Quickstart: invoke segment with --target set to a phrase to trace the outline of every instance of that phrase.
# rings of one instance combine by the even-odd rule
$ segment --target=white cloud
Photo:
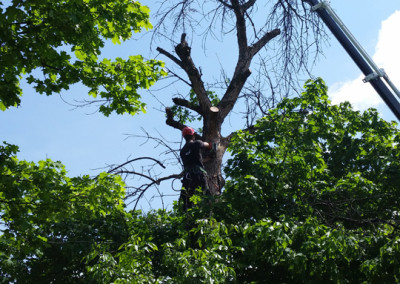
[[[373,58],[377,66],[384,69],[393,83],[400,89],[400,39],[399,35],[400,21],[400,11],[396,11],[389,18],[382,22],[381,28],[379,33],[378,40]],[[353,80],[337,83],[331,86],[329,92],[332,102],[336,104],[345,101],[349,101],[355,109],[363,110],[372,107],[378,108],[383,103],[383,101],[369,83],[363,83],[362,79],[366,76],[362,74]]]

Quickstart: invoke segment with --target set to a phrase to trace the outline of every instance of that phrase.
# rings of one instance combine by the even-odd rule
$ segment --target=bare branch
[[[268,42],[277,36],[281,33],[280,29],[275,29],[270,32],[266,33],[261,39],[251,46],[251,50],[252,56],[253,56],[260,51],[259,50],[265,46]]]
[[[156,50],[160,53],[164,55],[170,59],[174,62],[179,66],[182,68],[183,68],[183,63],[177,58],[167,51],[159,47],[158,46]]]
[[[174,119],[174,115],[171,109],[171,108],[168,107],[165,109],[167,117],[166,124],[174,128],[181,130],[185,127],[185,125],[175,120]]]
[[[136,202],[133,210],[136,210],[136,208],[139,202],[145,193],[148,189],[156,184],[158,185],[162,182],[166,180],[173,179],[179,179],[183,177],[183,173],[179,173],[181,174],[174,174],[154,180],[149,184],[145,185],[144,189],[142,189],[140,193],[136,199]],[[131,195],[127,195],[125,199],[131,198],[133,196]]]
[[[172,76],[177,78],[186,84],[190,87],[192,87],[191,83],[190,83],[186,80],[184,79],[180,76],[171,70],[167,68],[167,72],[170,74],[172,74]]]
[[[125,174],[136,175],[142,177],[143,177],[150,180],[152,185],[155,184],[159,185],[159,181],[154,179],[151,177],[147,175],[137,172],[133,171],[123,170],[122,169],[116,172],[114,173],[116,174],[120,174],[118,175]]]
[[[246,24],[244,14],[245,16],[245,9],[240,5],[239,0],[231,0],[232,5],[236,18],[237,41],[238,42],[239,50],[239,60],[245,57],[247,53],[248,48],[248,44],[246,28]]]
[[[244,84],[249,76],[250,76],[251,72],[248,68],[247,70],[237,74],[233,79],[229,85],[223,97],[217,107],[220,109],[220,116],[222,120],[228,115],[233,108],[242,89]]]
[[[257,0],[250,0],[248,1],[242,5],[243,9],[246,10],[251,9],[249,8],[253,7]]]
[[[224,6],[230,9],[232,9],[232,6],[227,3],[226,1],[222,0],[216,0]]]
[[[125,166],[130,163],[145,159],[154,161],[158,164],[163,168],[165,169],[166,168],[160,161],[155,159],[151,157],[141,157],[133,159],[132,159],[116,167],[109,170],[108,173],[112,173],[116,171],[116,170],[121,168]]]
[[[192,104],[192,103],[185,99],[179,98],[174,98],[172,99],[175,104],[180,106],[185,107],[194,111],[201,115],[202,115],[202,112],[199,106],[197,105]]]
[[[203,82],[201,78],[201,75],[199,71],[196,67],[191,57],[191,49],[188,44],[186,40],[186,34],[182,34],[181,38],[181,42],[174,48],[181,60],[182,64],[182,68],[187,74],[191,82],[192,87],[196,95],[203,113],[211,107],[211,103],[209,99]]]

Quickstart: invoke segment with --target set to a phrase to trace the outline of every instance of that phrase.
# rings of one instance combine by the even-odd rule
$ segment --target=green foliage
[[[399,219],[398,184],[400,172],[398,141],[400,134],[396,123],[380,119],[376,110],[370,109],[362,113],[352,110],[350,104],[330,105],[325,84],[321,79],[306,82],[305,90],[300,97],[285,100],[258,122],[253,133],[240,132],[233,138],[230,150],[235,157],[228,162],[226,172],[229,177],[224,197],[229,208],[229,220],[241,220],[248,225],[239,240],[245,244],[243,258],[240,262],[253,267],[237,274],[239,279],[258,281],[264,271],[269,271],[272,282],[280,283],[297,281],[302,278],[305,283],[394,283],[399,281],[400,272],[394,256],[399,252],[397,244]]]
[[[9,107],[19,105],[22,92],[19,83],[22,77],[26,77],[28,83],[32,84],[38,93],[49,95],[67,88],[71,85],[79,82],[88,87],[90,96],[99,96],[102,104],[99,110],[107,116],[113,111],[133,114],[144,110],[144,106],[137,91],[140,88],[147,89],[161,76],[166,74],[163,70],[163,63],[155,60],[146,61],[140,56],[132,56],[126,60],[117,57],[114,62],[108,59],[100,59],[101,49],[104,45],[105,40],[111,40],[115,45],[132,37],[132,34],[152,27],[149,21],[149,9],[136,1],[122,0],[78,0],[70,1],[52,0],[38,1],[34,0],[22,1],[13,0],[7,8],[0,4],[0,75],[0,109],[4,110]]]
[[[125,218],[126,214],[122,199],[124,195],[123,183],[119,177],[102,174],[94,179],[87,176],[72,178],[67,177],[64,167],[58,162],[54,162],[50,160],[42,161],[37,164],[18,160],[15,156],[18,147],[6,144],[0,147],[0,212],[1,216],[0,255],[0,278],[3,283],[88,283],[85,275],[86,269],[82,260],[92,249],[95,244],[106,244],[111,249],[116,249],[127,240],[127,231],[125,227]]]
[[[399,209],[399,205],[395,197],[399,195],[398,183],[400,176],[400,168],[398,143],[400,136],[396,124],[387,122],[379,118],[376,110],[371,109],[362,113],[352,110],[350,104],[330,105],[326,93],[326,88],[321,79],[307,82],[305,91],[301,97],[285,100],[266,117],[259,121],[253,134],[241,132],[234,139],[230,150],[237,156],[228,163],[227,172],[236,182],[227,186],[237,188],[254,205],[249,210],[239,210],[249,217],[258,219],[264,217],[267,210],[269,216],[276,218],[283,214],[289,214],[303,220],[311,213],[320,216],[324,223],[332,225],[337,221],[343,222],[347,227],[363,225],[374,225],[377,220],[389,220],[398,221],[397,213]],[[305,114],[305,109],[309,109],[309,113]]]
[[[0,275],[4,283],[48,283],[52,282],[69,283],[398,283],[400,279],[400,249],[398,189],[400,152],[398,148],[400,133],[395,124],[380,119],[376,111],[372,109],[362,113],[352,110],[349,104],[329,105],[326,87],[321,79],[306,82],[305,90],[300,97],[285,100],[267,116],[258,122],[253,132],[238,132],[231,144],[232,157],[226,169],[228,180],[225,190],[219,197],[197,195],[193,197],[194,207],[184,212],[177,202],[172,211],[124,212],[122,199],[124,192],[121,179],[105,174],[93,179],[88,177],[67,178],[62,164],[48,160],[35,164],[16,160],[17,147],[7,144],[0,148],[0,211],[2,223],[0,241]]]
[[[232,255],[233,247],[228,235],[228,228],[221,223],[212,218],[199,218],[200,208],[194,209],[185,213],[176,208],[172,212],[156,211],[144,215],[139,212],[133,212],[133,218],[129,221],[130,237],[128,242],[120,247],[119,251],[113,256],[102,248],[97,248],[95,256],[101,256],[102,262],[90,267],[90,271],[97,276],[98,281],[102,283],[223,283],[234,279],[234,270],[229,265],[232,261]]]

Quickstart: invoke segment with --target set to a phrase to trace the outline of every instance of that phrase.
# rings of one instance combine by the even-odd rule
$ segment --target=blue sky
[[[36,94],[29,86],[24,85],[24,93],[21,106],[15,109],[10,109],[5,112],[0,112],[0,126],[1,140],[18,145],[20,149],[19,158],[35,162],[47,158],[62,161],[71,176],[86,174],[93,175],[99,172],[99,168],[112,164],[124,163],[127,159],[143,156],[161,157],[160,148],[150,143],[142,145],[145,140],[131,137],[129,135],[143,135],[142,127],[154,136],[162,135],[168,141],[179,141],[180,132],[164,126],[165,118],[159,107],[155,107],[154,100],[148,93],[142,92],[145,101],[149,102],[148,112],[134,117],[112,115],[107,118],[87,108],[75,109],[63,101],[73,102],[85,98],[85,91],[79,85],[73,86],[68,91],[48,97]],[[394,83],[400,88],[400,40],[398,36],[400,25],[400,0],[331,0],[331,6],[368,53],[374,58],[379,67],[384,68]],[[358,110],[368,107],[375,107],[379,109],[383,117],[390,120],[395,119],[370,86],[363,83],[361,73],[349,57],[332,36],[328,46],[324,50],[325,55],[321,58],[313,70],[314,76],[321,76],[328,84],[332,100],[337,103],[343,100],[350,100]],[[141,54],[149,58],[157,56],[157,52],[147,46],[148,36],[141,37],[118,46],[107,45],[103,55],[112,57],[116,55],[123,57],[133,54]],[[213,52],[209,51],[207,55],[203,53],[197,54],[196,62],[204,62],[204,60],[216,60]],[[168,182],[159,188],[166,196],[175,194],[170,188],[170,183]],[[165,204],[171,204],[172,199],[178,199],[176,195],[165,199]],[[153,207],[161,207],[160,199],[156,197]],[[165,58],[158,56],[157,58],[165,61],[169,67],[173,64]],[[153,188],[147,198],[149,199],[156,192]],[[163,173],[167,174],[171,169],[176,171],[177,167],[172,167]],[[165,47],[160,43],[165,49],[173,50],[168,43]],[[179,187],[179,182],[174,182],[174,188]],[[171,97],[171,94],[165,94],[164,99]],[[175,148],[179,148],[179,144],[171,144]],[[148,208],[145,201],[142,208]],[[152,2],[142,1],[143,5]],[[229,50],[224,55],[229,57]]]

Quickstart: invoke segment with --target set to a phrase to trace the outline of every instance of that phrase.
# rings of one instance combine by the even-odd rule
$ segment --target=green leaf
[[[0,101],[0,109],[1,111],[5,111],[7,108],[4,104],[4,103]]]

